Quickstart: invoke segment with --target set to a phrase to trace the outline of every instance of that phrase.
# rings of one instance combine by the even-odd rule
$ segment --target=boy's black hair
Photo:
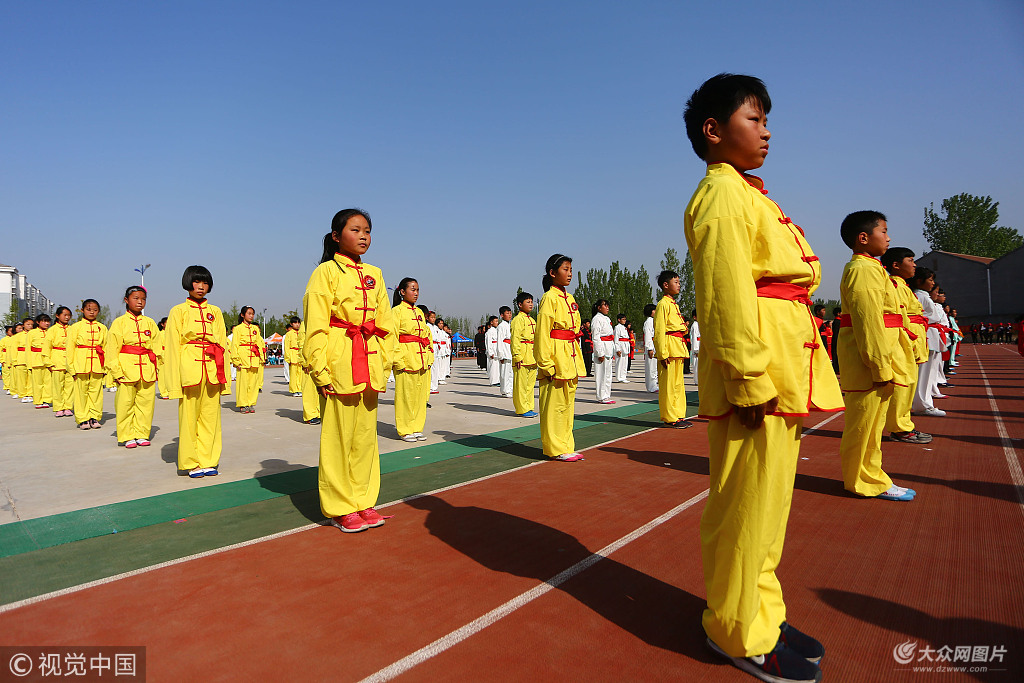
[[[666,283],[671,279],[679,277],[678,273],[674,271],[670,270],[663,270],[658,276],[657,280],[657,284],[659,288],[663,288]]]
[[[393,307],[399,305],[404,299],[403,293],[410,283],[417,282],[416,278],[406,277],[400,281],[398,286],[394,289],[393,298]]]
[[[915,254],[911,249],[904,247],[891,247],[880,257],[880,261],[886,271],[890,271],[893,264],[902,262],[905,258],[909,257],[913,258]]]
[[[504,314],[506,312],[511,312],[511,308],[503,305],[499,309],[499,316]]]
[[[609,303],[606,299],[600,298],[592,304],[592,316],[598,313],[598,310],[601,305]]]
[[[837,306],[838,307],[834,307],[832,312],[833,316],[833,317],[837,317],[841,314],[842,310],[841,307]]]
[[[44,313],[40,313],[35,317],[34,322],[37,324],[44,321],[47,322],[52,322],[52,320],[48,314]]]
[[[5,327],[5,331],[10,333],[14,333],[15,326],[11,325],[9,325]]]
[[[814,307],[814,313],[819,317],[824,318],[827,310],[826,306],[823,303]],[[822,315],[818,315],[820,311]]]
[[[704,82],[688,99],[684,112],[684,119],[687,136],[697,156],[703,160],[707,158],[708,146],[703,130],[704,123],[709,119],[714,119],[723,126],[737,110],[747,101],[752,98],[757,100],[766,115],[771,111],[771,101],[764,83],[754,76],[720,73]]]
[[[697,309],[694,308],[691,313],[691,319],[696,319],[697,317]]]
[[[563,263],[567,261],[572,264],[572,258],[564,255],[555,253],[549,258],[545,265],[545,273],[542,279],[543,291],[548,291],[553,284],[553,280],[550,274],[551,271],[558,270]]]
[[[247,310],[252,310],[255,314],[255,309],[250,306],[242,306],[239,312],[238,319],[239,324],[244,323],[244,316]]]
[[[489,327],[491,323],[491,322],[498,319],[498,316],[490,315],[487,320],[488,326]]]
[[[520,306],[527,300],[534,299],[533,295],[528,292],[523,291],[518,294],[515,299],[516,306]]]
[[[627,317],[625,313],[624,312],[620,312],[616,317],[616,320],[622,319]]]
[[[297,323],[301,323],[301,319],[297,316],[292,316],[289,320],[289,325]]]
[[[208,284],[210,293],[213,288],[213,280],[212,275],[208,269],[201,265],[191,265],[185,269],[182,278],[182,287],[185,291],[190,292],[192,288],[192,283],[196,282],[200,282]]]
[[[332,218],[331,231],[326,234],[323,239],[323,254],[320,263],[331,261],[338,250],[339,244],[332,237],[332,233],[342,230],[347,223],[348,220],[354,216],[359,215],[364,217],[372,232],[372,222],[367,212],[357,208],[351,208],[340,211]]]
[[[886,216],[880,212],[871,210],[855,211],[848,215],[842,222],[840,229],[841,236],[845,244],[852,249],[856,249],[857,244],[856,241],[860,233],[872,233],[880,221],[887,221]]]
[[[71,314],[71,310],[66,306],[62,305],[56,309],[55,314],[55,318],[60,316],[61,312],[67,310]]]
[[[657,308],[655,304],[646,304],[643,310],[643,314],[645,318],[650,317]]]
[[[92,303],[96,305],[98,309],[102,310],[102,308],[97,300],[89,298],[82,301],[81,308],[84,312],[85,307],[90,303]]]

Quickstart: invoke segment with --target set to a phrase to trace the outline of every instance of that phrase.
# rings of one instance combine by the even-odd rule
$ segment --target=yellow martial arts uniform
[[[220,396],[230,394],[230,373],[224,362],[228,344],[221,310],[207,301],[198,302],[190,298],[170,310],[166,327],[166,376],[165,387],[169,397],[179,399],[179,436],[177,466],[181,472],[199,467],[212,468],[218,467],[222,446]]]
[[[324,399],[321,433],[318,486],[322,513],[329,518],[338,517],[370,508],[376,504],[380,486],[380,470],[377,431],[378,395],[386,390],[395,340],[394,325],[386,287],[379,268],[337,253],[333,259],[318,266],[311,275],[303,299],[306,333],[303,344],[303,357],[316,386],[334,388]]]
[[[908,432],[916,430],[911,415],[911,410],[918,380],[918,366],[927,360],[927,343],[925,326],[911,320],[911,315],[920,318],[924,310],[921,304],[902,278],[890,275],[890,280],[895,286],[898,306],[903,320],[903,327],[900,331],[901,340],[896,355],[897,360],[901,365],[901,371],[907,380],[906,385],[896,384],[893,388],[893,395],[887,411],[885,429],[894,432]]]
[[[322,397],[317,390],[317,386],[310,374],[310,368],[304,360],[304,342],[306,337],[305,322],[302,322],[298,331],[297,341],[299,348],[300,367],[302,375],[300,385],[300,390],[302,394],[303,421],[308,422],[321,417]]]
[[[686,417],[687,403],[685,388],[684,360],[690,356],[683,339],[687,331],[686,325],[680,313],[678,303],[671,297],[665,294],[658,302],[654,316],[654,333],[655,354],[658,360],[658,377],[660,418],[663,423],[672,424]]]
[[[160,330],[158,322],[158,328],[153,347],[157,357],[157,383],[156,387],[157,395],[161,397],[165,396],[166,392],[161,390],[160,383],[160,378],[164,375],[165,371],[166,335],[165,330]]]
[[[51,373],[51,385],[52,407],[54,412],[60,412],[73,409],[74,403],[74,378],[68,370],[67,352],[70,336],[70,325],[65,325],[55,321],[45,333],[43,351],[44,361]]]
[[[14,394],[11,383],[11,365],[8,354],[10,342],[13,338],[13,334],[0,338],[0,369],[2,369],[2,379],[5,390],[9,393]]]
[[[80,424],[89,420],[101,420],[103,404],[102,387],[105,367],[104,346],[108,329],[101,323],[83,319],[71,325],[68,332],[67,353],[67,366],[74,379],[74,410],[76,423]]]
[[[302,357],[299,332],[289,328],[283,339],[284,357],[284,362],[289,365],[289,392],[293,394],[301,392],[303,388],[304,371],[302,361]]]
[[[31,376],[27,361],[27,331],[17,332],[13,337],[14,341],[12,345],[12,364],[14,376],[14,382],[17,389],[17,394],[22,398],[32,398],[32,389]]]
[[[554,284],[542,297],[538,312],[534,350],[538,371],[541,437],[544,455],[552,458],[576,452],[573,433],[575,396],[579,377],[587,375],[578,338],[581,322],[578,306],[573,296]]]
[[[137,316],[127,312],[113,321],[108,332],[105,350],[105,358],[109,374],[116,382],[115,410],[117,426],[117,439],[119,443],[140,439],[150,440],[155,404],[155,385],[157,377],[157,367],[156,344],[159,330],[155,321],[144,315]]]
[[[36,326],[26,335],[27,349],[27,360],[32,382],[32,394],[35,406],[49,406],[52,401],[51,373],[45,362],[44,349],[44,342],[46,331]]]
[[[800,230],[766,194],[759,177],[739,174],[729,163],[710,164],[685,211],[685,231],[694,270],[697,308],[701,327],[700,414],[708,418],[710,491],[700,525],[707,603],[702,623],[709,638],[730,656],[743,657],[767,653],[776,646],[786,611],[775,570],[780,562],[792,495],[803,418],[812,410],[841,411],[842,395],[808,306],[821,278],[820,265]],[[741,425],[734,407],[759,406],[778,396],[779,406],[753,431]]]
[[[845,424],[840,447],[844,485],[847,490],[862,496],[877,496],[892,486],[892,481],[882,469],[881,437],[895,384],[909,386],[905,355],[913,352],[909,338],[899,330],[904,321],[897,300],[897,290],[879,261],[867,255],[855,253],[844,269],[840,284],[842,314],[838,350],[841,381],[846,407]]]
[[[515,413],[520,415],[534,410],[534,389],[537,378],[537,365],[534,352],[535,336],[535,322],[533,318],[520,310],[511,322],[511,349],[514,373],[513,401]]]
[[[232,364],[237,368],[236,403],[237,407],[250,407],[256,405],[259,393],[259,373],[266,359],[266,347],[258,326],[249,323],[243,322],[233,328],[230,346],[230,355]]]
[[[424,428],[426,416],[426,404],[429,398],[430,386],[430,369],[434,361],[432,337],[421,310],[403,300],[392,311],[397,337],[394,342],[395,402],[396,426],[399,436],[422,433]]]

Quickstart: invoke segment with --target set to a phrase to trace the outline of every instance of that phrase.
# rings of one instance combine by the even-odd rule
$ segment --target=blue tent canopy
[[[458,342],[470,342],[473,341],[469,339],[458,333],[457,332],[453,338],[453,341]]]

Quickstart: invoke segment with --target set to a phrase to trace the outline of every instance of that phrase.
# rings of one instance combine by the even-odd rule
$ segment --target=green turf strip
[[[134,529],[311,490],[317,489],[317,468],[303,468],[260,477],[143,498],[12,523],[0,525],[0,558],[98,536],[120,533]],[[539,439],[539,424],[534,422],[525,426],[482,435],[475,435],[381,455],[381,473],[385,474],[492,450],[510,450],[518,454],[524,442]],[[635,416],[651,413],[651,403],[645,402],[576,417],[575,432],[595,424],[613,421],[628,421]]]
[[[272,497],[189,516],[182,523],[173,523],[178,517],[114,534],[107,534],[0,558],[0,604],[6,604],[214,549],[291,529],[322,520],[315,483],[315,468],[311,486],[290,491],[280,491]],[[523,466],[541,458],[539,437],[526,441],[509,441],[490,448],[476,447],[473,452],[421,465],[419,461],[383,474],[379,504]],[[574,434],[578,449],[583,449],[633,434],[659,424],[657,411],[650,411],[650,404],[640,404],[586,416],[577,416]],[[486,436],[498,439],[507,431]]]

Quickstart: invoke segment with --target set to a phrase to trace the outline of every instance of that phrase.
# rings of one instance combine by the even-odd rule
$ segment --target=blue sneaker
[[[908,489],[902,489],[894,485],[886,491],[876,496],[876,498],[884,500],[901,501],[913,501],[915,494]]]
[[[780,639],[785,645],[810,662],[820,666],[820,663],[825,651],[823,645],[814,638],[801,632],[784,621],[780,627]]]
[[[535,411],[531,410],[519,415],[518,416],[526,418],[531,418],[538,417],[539,414]]]
[[[201,478],[206,476],[206,472],[204,468],[197,467],[189,471],[188,476],[191,478]]]
[[[794,649],[787,646],[781,636],[773,650],[765,654],[747,657],[733,657],[724,652],[709,638],[706,643],[713,651],[731,661],[733,665],[761,680],[776,683],[819,683],[822,679],[822,673],[818,666],[806,659]]]

